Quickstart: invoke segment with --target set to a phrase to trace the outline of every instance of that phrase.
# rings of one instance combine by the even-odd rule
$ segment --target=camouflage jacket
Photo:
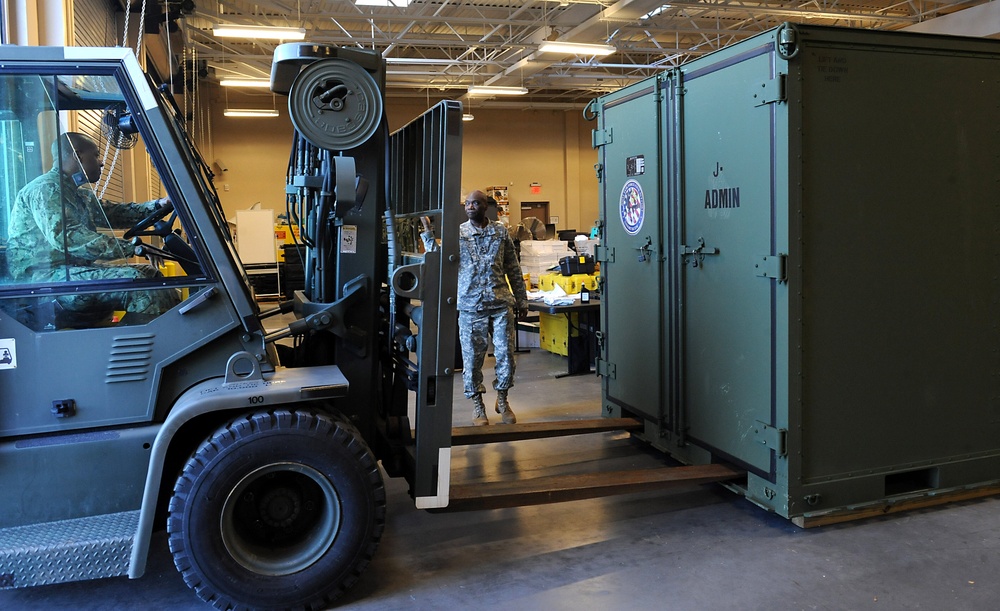
[[[459,227],[460,257],[457,296],[457,310],[462,311],[482,311],[495,310],[506,307],[517,307],[524,310],[527,306],[527,295],[515,248],[506,226],[496,221],[490,221],[486,227],[480,229],[467,220]],[[432,250],[437,248],[431,232],[423,232],[421,236],[427,248]]]
[[[155,202],[122,204],[98,199],[89,186],[79,187],[56,167],[28,183],[18,194],[11,212],[7,255],[9,272],[14,279],[30,279],[32,272],[49,270],[58,266],[91,266],[95,261],[120,259],[132,253],[131,243],[97,231],[97,227],[128,228],[155,210]]]

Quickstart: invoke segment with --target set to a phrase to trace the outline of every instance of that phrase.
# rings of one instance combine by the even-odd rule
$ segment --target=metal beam
[[[580,98],[591,95],[602,82],[629,82],[684,63],[707,52],[714,51],[790,19],[825,25],[849,25],[892,30],[926,19],[911,30],[1000,37],[1000,4],[981,0],[892,0],[861,0],[845,5],[836,0],[797,0],[779,3],[762,0],[661,0],[571,0],[565,6],[554,0],[510,0],[506,5],[486,0],[415,0],[407,7],[359,7],[351,2],[340,3],[281,0],[197,0],[197,11],[181,20],[190,43],[219,73],[255,75],[267,72],[275,44],[258,41],[217,40],[211,33],[212,24],[224,22],[258,25],[298,25],[306,28],[311,42],[377,50],[387,58],[410,62],[391,64],[386,87],[405,90],[444,88],[457,91],[471,84],[522,85],[530,88],[529,99],[550,96],[559,103],[576,86]],[[602,60],[537,53],[538,44],[549,39],[576,42],[613,42],[619,52]],[[955,15],[932,19],[947,12]],[[979,4],[979,12],[967,12]]]

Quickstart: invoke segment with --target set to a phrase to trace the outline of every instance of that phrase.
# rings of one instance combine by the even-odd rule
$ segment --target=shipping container
[[[642,438],[686,463],[728,462],[748,470],[747,484],[737,488],[752,501],[798,523],[969,491],[989,491],[1000,482],[1000,61],[1000,41],[787,24],[601,98],[591,104],[601,195],[602,333],[599,360],[605,416],[635,416],[646,422]]]

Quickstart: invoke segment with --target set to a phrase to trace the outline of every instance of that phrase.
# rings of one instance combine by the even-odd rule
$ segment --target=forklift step
[[[500,482],[487,482],[471,484],[453,484],[450,490],[448,506],[440,511],[466,511],[536,505],[642,492],[731,480],[746,477],[746,472],[724,464],[709,464],[574,475],[561,475]]]
[[[456,446],[503,442],[615,431],[627,431],[642,430],[643,422],[632,418],[599,418],[593,419],[522,423],[510,425],[453,427],[452,432],[452,445]]]
[[[0,529],[0,589],[7,589],[126,575],[134,536],[138,525],[139,510]]]

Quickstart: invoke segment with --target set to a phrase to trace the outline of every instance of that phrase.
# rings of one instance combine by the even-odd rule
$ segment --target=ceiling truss
[[[352,0],[215,0],[162,0],[158,6],[175,24],[176,48],[184,47],[207,64],[208,79],[268,76],[275,42],[215,38],[211,28],[217,24],[304,26],[309,42],[375,50],[387,58],[387,96],[397,98],[462,98],[471,84],[526,86],[530,93],[515,102],[520,107],[581,107],[594,98],[786,22],[892,30],[984,3],[988,0],[819,0],[797,1],[755,0],[415,0],[406,7],[356,6]],[[618,52],[603,58],[540,54],[537,45],[546,40],[613,44]],[[511,100],[476,101],[477,106],[512,104]]]

